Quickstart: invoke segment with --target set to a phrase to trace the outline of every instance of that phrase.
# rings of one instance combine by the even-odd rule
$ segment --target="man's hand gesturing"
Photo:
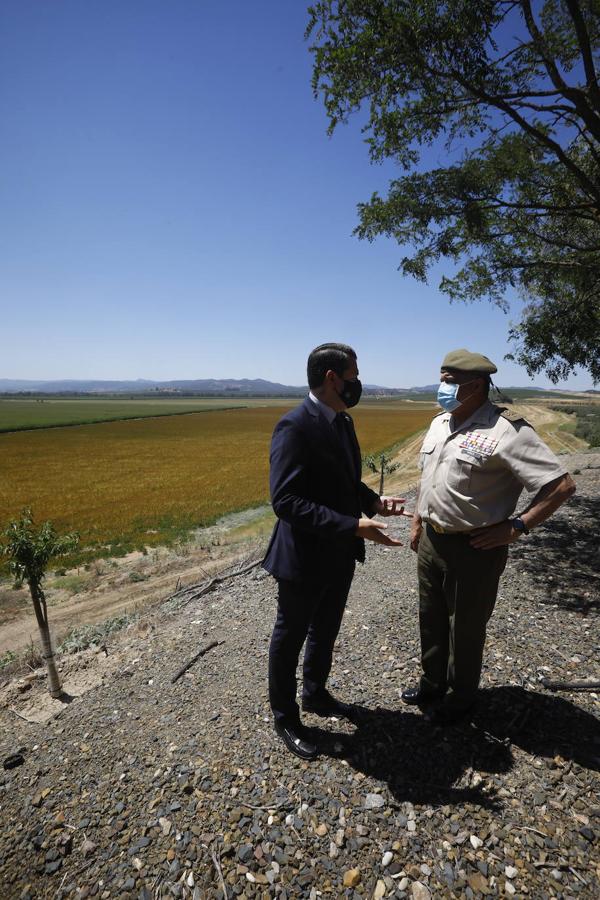
[[[408,517],[412,517],[412,513],[408,513],[404,511],[405,498],[381,496],[375,505],[375,510],[376,514],[386,517],[400,515]]]
[[[360,518],[355,532],[356,536],[378,543],[390,546],[402,546],[402,542],[393,538],[386,534],[387,524],[376,522],[368,518]]]

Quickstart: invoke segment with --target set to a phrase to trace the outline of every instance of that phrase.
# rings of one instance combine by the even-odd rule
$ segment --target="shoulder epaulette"
[[[500,415],[512,424],[519,423],[530,424],[523,415],[516,411],[511,409],[504,408],[500,408],[501,410]]]

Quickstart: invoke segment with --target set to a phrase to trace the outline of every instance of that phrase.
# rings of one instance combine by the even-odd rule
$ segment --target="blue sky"
[[[307,351],[325,340],[339,340],[355,345],[364,382],[404,387],[434,382],[445,351],[463,346],[486,353],[499,365],[498,384],[531,384],[524,369],[504,361],[510,317],[488,304],[452,305],[437,290],[438,275],[425,287],[396,271],[403,251],[390,241],[359,242],[351,233],[357,221],[356,204],[385,187],[394,169],[371,166],[356,122],[327,138],[325,112],[310,90],[311,58],[303,35],[307,20],[305,3],[268,0],[220,4],[197,0],[6,0],[0,7],[0,286],[3,344],[0,378],[150,378],[259,377],[290,384],[304,383]],[[590,388],[590,376],[583,372],[566,383],[571,388]],[[535,377],[535,385],[550,385],[544,377]]]

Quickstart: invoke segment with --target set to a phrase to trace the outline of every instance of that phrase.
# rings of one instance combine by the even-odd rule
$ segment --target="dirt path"
[[[200,549],[186,557],[177,556],[174,552],[163,549],[157,560],[148,562],[139,554],[121,564],[117,575],[112,569],[100,570],[99,574],[90,576],[94,586],[68,599],[64,599],[64,591],[52,588],[47,591],[51,627],[57,644],[72,627],[101,622],[119,615],[134,613],[162,601],[179,587],[200,582],[227,568],[251,551],[253,544],[249,542],[233,548],[215,548],[210,555],[206,550]],[[0,655],[8,651],[18,652],[37,640],[38,630],[34,615],[27,605],[24,610],[0,629]]]

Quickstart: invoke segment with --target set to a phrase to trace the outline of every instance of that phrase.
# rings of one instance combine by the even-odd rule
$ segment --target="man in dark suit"
[[[332,343],[319,346],[309,355],[307,371],[310,396],[278,422],[273,435],[270,458],[270,483],[272,504],[278,519],[262,566],[278,580],[278,611],[270,645],[269,664],[269,694],[276,730],[290,751],[304,759],[313,759],[319,751],[301,722],[296,696],[296,670],[301,649],[306,640],[303,668],[302,709],[320,715],[351,716],[351,707],[333,697],[326,688],[335,643],[340,627],[357,560],[365,561],[365,539],[395,547],[401,543],[385,534],[386,524],[370,521],[373,515],[403,515],[402,498],[380,497],[361,482],[361,456],[351,417],[344,411],[357,404],[362,391],[355,352],[347,345]]]

